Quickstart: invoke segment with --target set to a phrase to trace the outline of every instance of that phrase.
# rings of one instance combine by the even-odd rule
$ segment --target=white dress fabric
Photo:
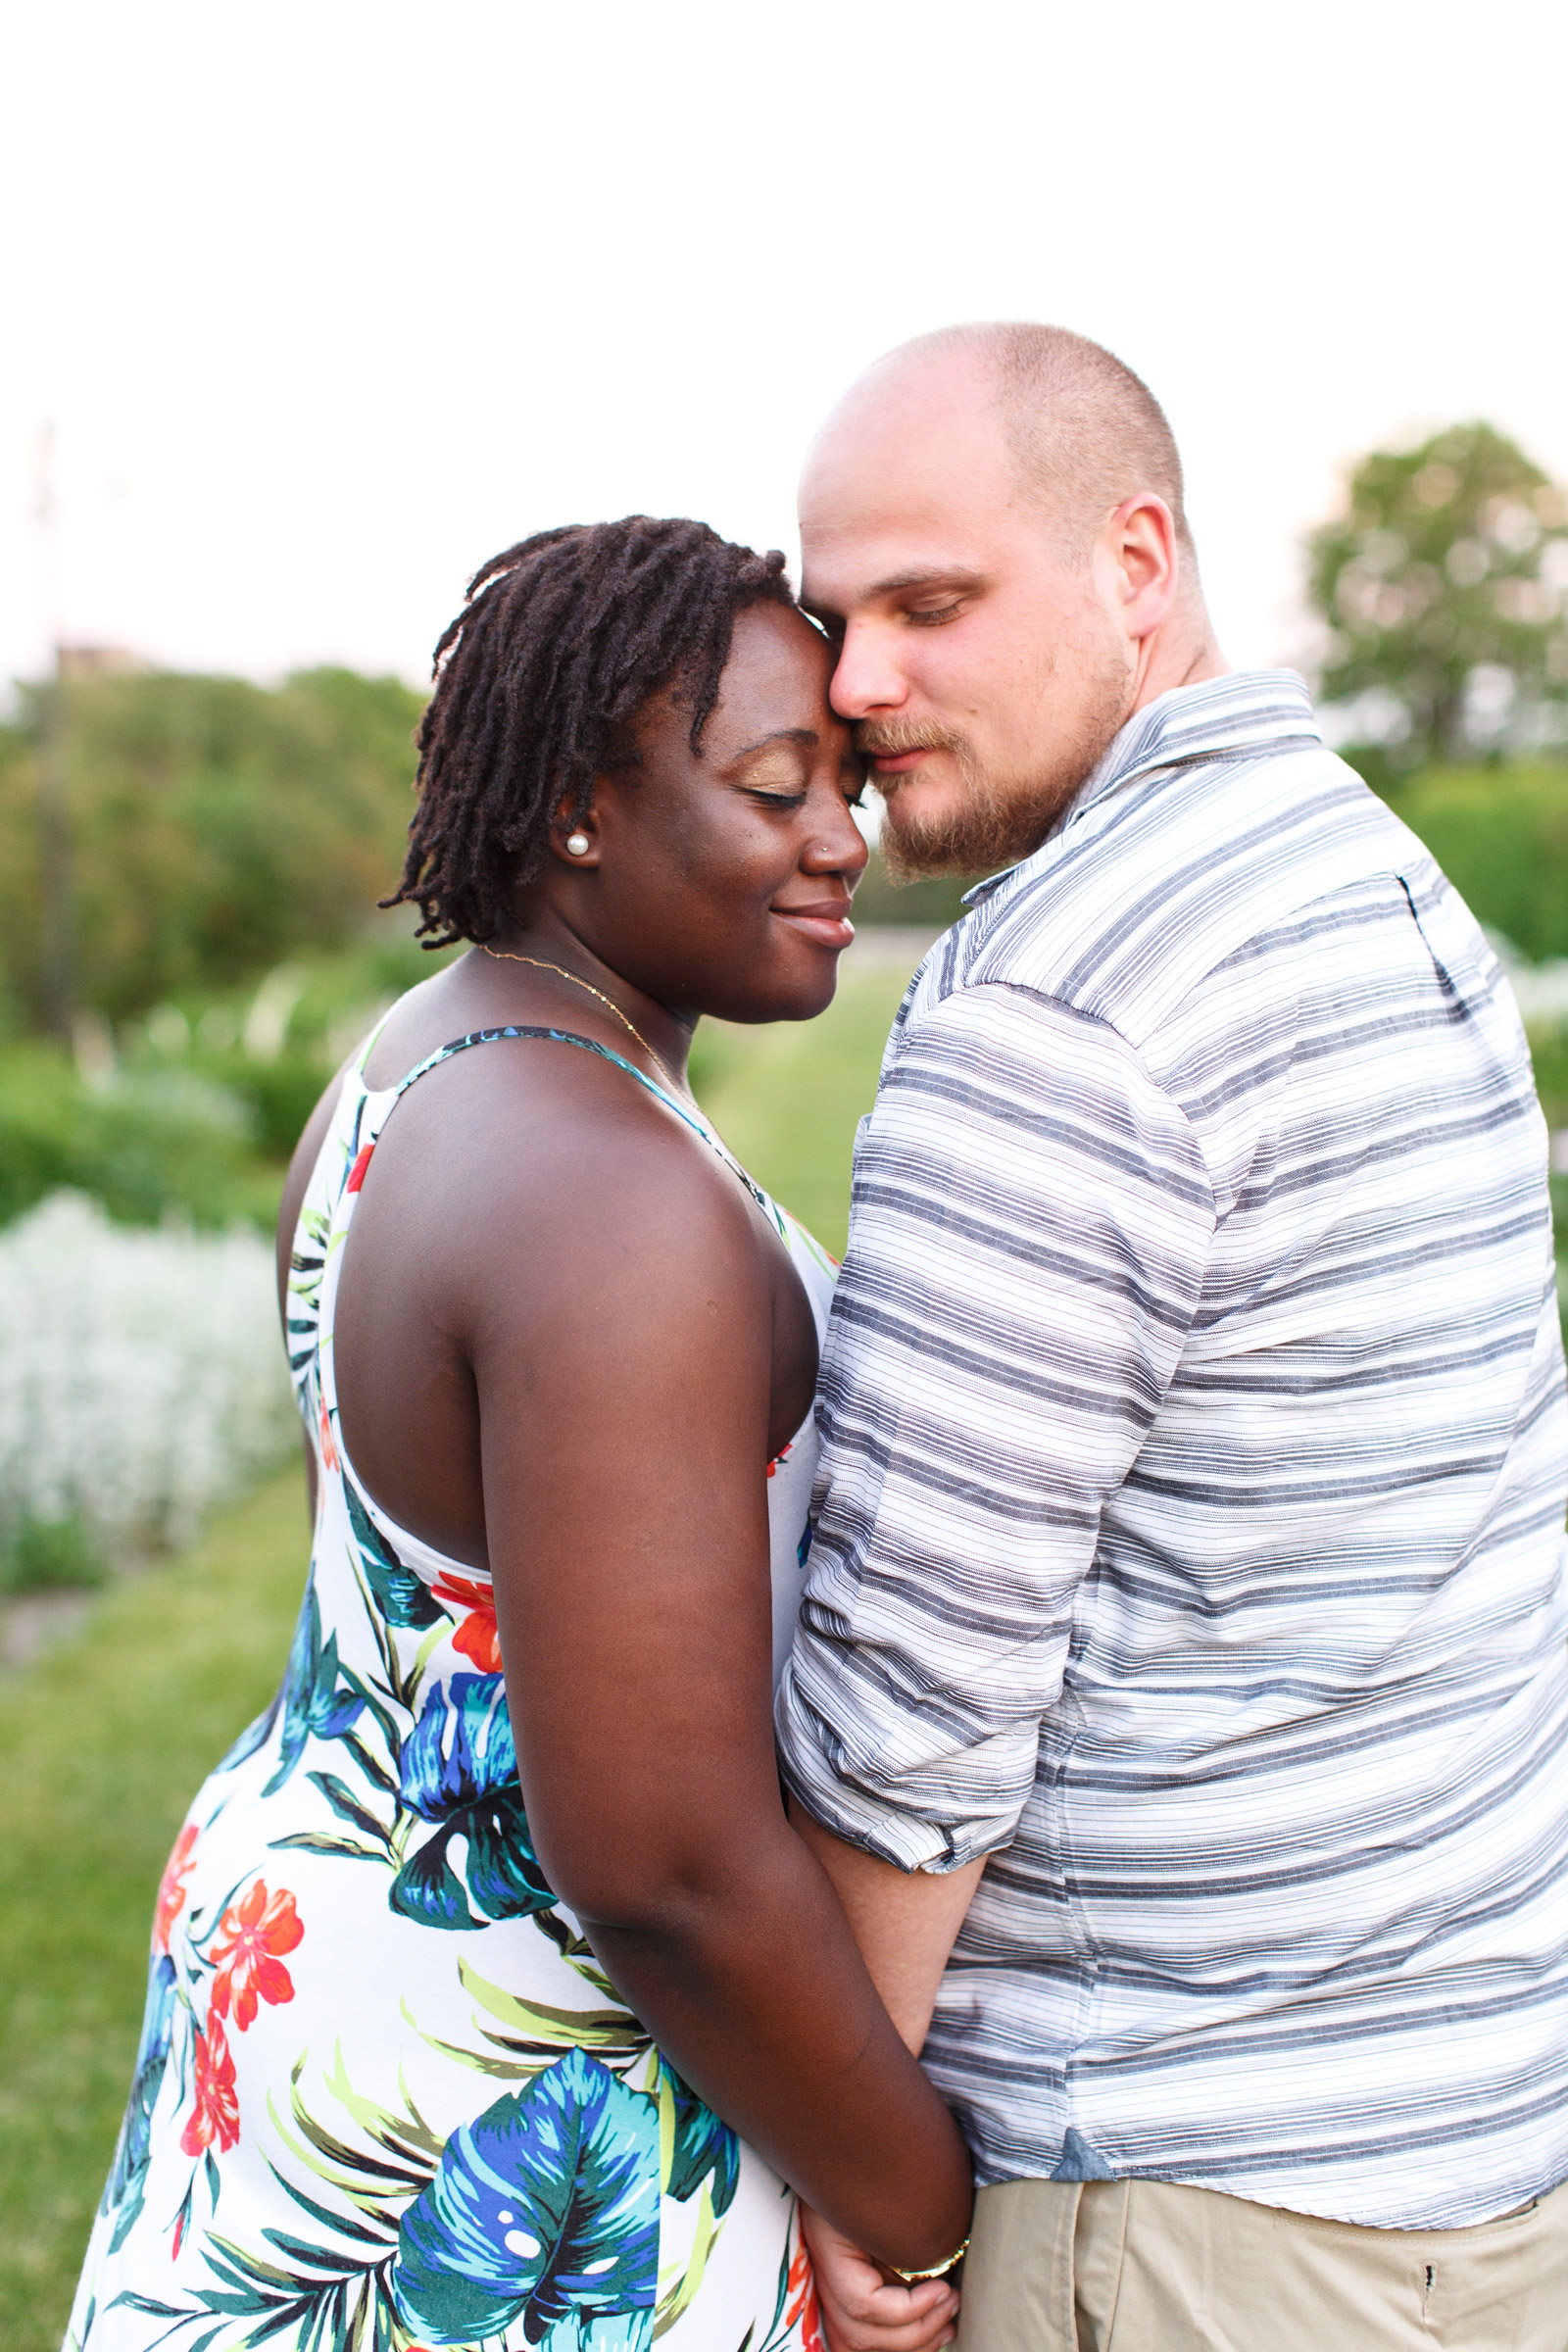
[[[521,1036],[572,1045],[613,1060],[729,1159],[707,1124],[617,1055],[570,1033],[506,1028],[455,1040],[389,1090],[368,1091],[360,1062],[348,1075],[299,1218],[290,1289],[290,1361],[319,1478],[312,1569],[282,1690],[201,1789],[176,1841],[158,1900],[146,2015],[132,2093],[67,2335],[68,2352],[404,2352],[440,2345],[488,2352],[645,2352],[657,2335],[681,2352],[809,2352],[820,2343],[808,2263],[786,2186],[681,2081],[617,1995],[534,1858],[519,1786],[488,1576],[436,1551],[388,1519],[357,1482],[340,1441],[332,1364],[333,1302],[355,1206],[385,1121],[408,1085],[459,1050]],[[779,1668],[801,1586],[815,1445],[810,1419],[768,1472]],[[792,1219],[758,1195],[790,1252],[822,1332],[833,1264]]]

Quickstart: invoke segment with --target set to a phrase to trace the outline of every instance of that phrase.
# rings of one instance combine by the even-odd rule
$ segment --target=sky
[[[1187,463],[1190,512],[1222,646],[1237,665],[1309,660],[1298,547],[1358,454],[1481,415],[1568,477],[1567,11],[1558,0],[1318,0],[1309,10],[1218,0],[1062,7],[1050,0],[641,1],[464,0],[55,0],[9,13],[0,385],[0,680],[39,673],[52,639],[121,646],[161,664],[270,677],[325,661],[425,680],[431,648],[479,562],[538,527],[639,511],[697,514],[729,535],[794,552],[793,490],[805,445],[837,392],[881,350],[953,319],[1024,317],[1065,323],[1105,343],[1147,379],[1168,411]],[[37,526],[40,433],[52,426],[54,525]]]

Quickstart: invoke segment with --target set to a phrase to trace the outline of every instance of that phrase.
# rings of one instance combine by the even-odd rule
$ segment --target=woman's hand
[[[801,2210],[802,2229],[809,2248],[830,2352],[931,2352],[954,2341],[960,2297],[946,2279],[927,2280],[911,2287],[887,2283],[879,2267],[823,2218],[803,2203]]]

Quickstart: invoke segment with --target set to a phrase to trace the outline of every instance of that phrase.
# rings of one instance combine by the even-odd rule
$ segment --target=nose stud
[[[592,846],[590,836],[579,830],[573,832],[566,837],[565,847],[572,856],[579,857],[586,855]]]

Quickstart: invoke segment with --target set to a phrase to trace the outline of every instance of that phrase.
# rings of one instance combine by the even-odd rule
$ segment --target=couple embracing
[[[280,1224],[280,1288],[316,1498],[312,1574],[283,1689],[197,1796],[161,1889],[138,2070],[68,2339],[77,2352],[402,2352],[413,2345],[589,2352],[1253,2352],[1568,2342],[1568,1659],[1563,1564],[1565,1399],[1542,1122],[1517,1014],[1482,934],[1421,847],[1325,747],[1298,679],[1226,670],[1202,609],[1172,435],[1147,388],[1101,348],[1056,328],[951,329],[880,362],[828,418],[803,477],[804,584],[696,523],[646,519],[541,533],[484,566],[439,649],[403,897],[466,956],[401,1000],[325,1094],[297,1152]],[[992,873],[910,983],[858,1146],[849,1252],[840,1271],[736,1161],[686,1085],[695,1022],[808,1019],[829,1002],[865,851],[853,811],[869,778],[895,871]]]

